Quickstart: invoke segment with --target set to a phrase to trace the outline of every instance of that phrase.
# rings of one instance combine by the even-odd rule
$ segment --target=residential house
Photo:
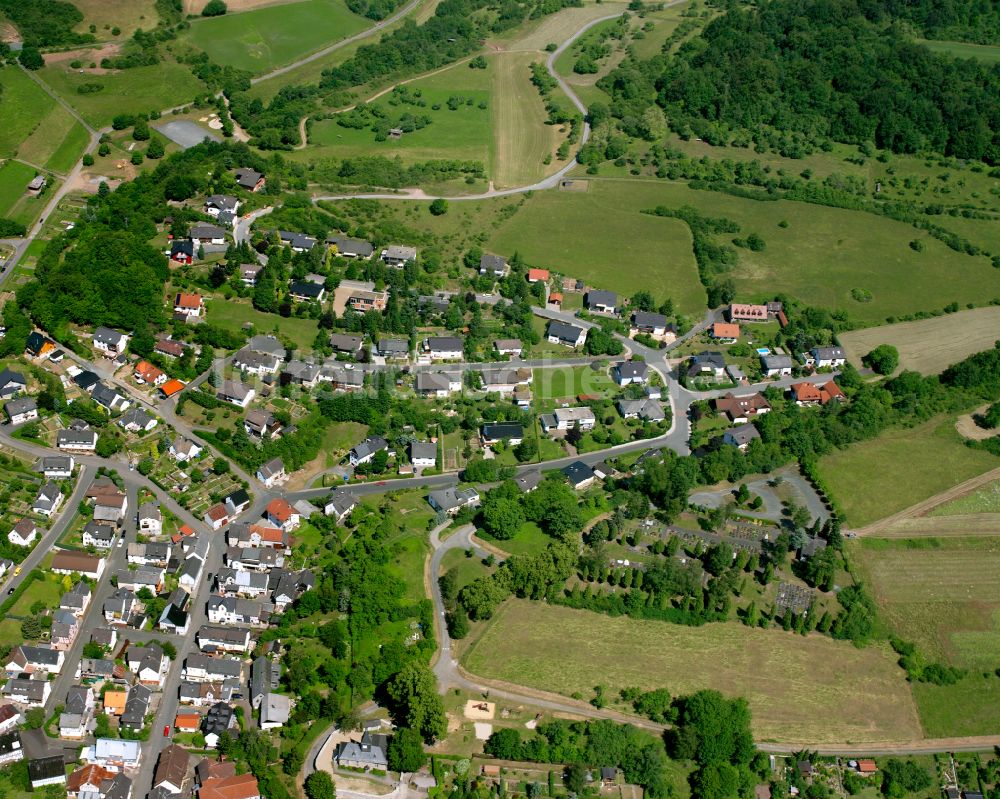
[[[41,473],[48,479],[64,479],[72,477],[73,472],[75,468],[75,459],[71,456],[67,456],[60,455],[56,456],[44,456],[37,461],[35,465],[34,470]]]
[[[357,258],[368,259],[374,254],[374,246],[369,242],[354,238],[339,235],[326,238],[326,242],[329,247],[334,250],[335,254],[347,258]]]
[[[768,321],[769,315],[767,305],[761,305],[734,303],[729,306],[728,315],[730,322],[764,322]]]
[[[404,360],[408,358],[410,350],[409,342],[407,339],[385,338],[380,338],[378,341],[376,351],[378,355],[387,359]]]
[[[29,675],[19,675],[7,680],[0,692],[5,700],[29,707],[43,707],[48,701],[51,691],[51,684],[43,675],[36,678]]]
[[[64,664],[64,653],[47,646],[22,644],[16,647],[9,656],[4,668],[7,676],[11,678],[21,675],[33,675],[40,674],[46,677],[50,674],[59,674]]]
[[[11,763],[20,761],[24,758],[25,754],[21,739],[21,735],[17,730],[0,732],[0,766],[5,766]],[[11,707],[9,704],[3,707]]]
[[[722,343],[734,343],[739,339],[740,333],[740,329],[739,324],[734,323],[714,322],[710,335],[714,339]]]
[[[665,335],[670,328],[667,317],[662,314],[651,312],[641,311],[637,311],[632,314],[631,323],[631,330],[632,336],[640,333],[657,337],[661,337]]]
[[[493,254],[484,253],[481,257],[479,265],[479,275],[490,275],[496,278],[501,278],[506,277],[509,272],[510,268],[507,262],[506,258]]]
[[[618,386],[622,387],[634,384],[644,385],[648,380],[648,365],[645,361],[627,360],[614,365],[611,371],[612,377]]]
[[[205,309],[205,303],[202,295],[195,293],[185,293],[181,292],[176,294],[174,301],[174,313],[186,317],[200,317]]]
[[[211,777],[202,781],[198,793],[198,799],[262,799],[256,778],[249,774],[234,775],[219,778]]]
[[[658,400],[646,398],[634,400],[622,399],[617,402],[617,408],[623,419],[638,419],[644,422],[658,423],[664,421],[666,416],[663,404]]]
[[[220,529],[230,522],[229,511],[223,503],[217,503],[206,510],[203,515],[203,519],[213,531]]]
[[[576,348],[582,347],[586,340],[587,333],[585,329],[563,322],[554,320],[549,322],[546,334],[546,338],[550,343],[559,344]]]
[[[90,393],[93,401],[109,412],[124,411],[128,409],[130,402],[125,396],[115,389],[101,382],[97,382]]]
[[[141,567],[134,570],[126,569],[118,569],[114,575],[118,587],[138,592],[145,587],[155,594],[161,590],[165,576],[164,570],[150,567]]]
[[[720,380],[724,378],[726,364],[722,353],[715,351],[704,351],[692,357],[687,370],[687,378],[692,379],[709,379]]]
[[[522,493],[529,493],[536,490],[542,479],[542,474],[538,471],[521,472],[515,479],[515,483]]]
[[[384,311],[388,302],[389,292],[386,290],[379,291],[363,289],[359,289],[352,292],[348,298],[347,304],[354,310],[360,313],[364,313],[370,311]]]
[[[481,429],[481,439],[484,446],[491,446],[499,441],[503,441],[512,446],[520,444],[524,437],[524,431],[522,423],[510,422],[500,422],[484,424]]]
[[[271,612],[270,605],[262,602],[239,597],[222,597],[213,595],[208,598],[207,619],[214,624],[264,626],[268,625]]]
[[[182,463],[195,459],[203,452],[203,447],[193,441],[176,436],[173,440],[169,448],[169,453],[177,462]]]
[[[250,338],[245,349],[251,351],[271,355],[280,360],[283,360],[286,354],[285,347],[280,341],[273,336],[257,335]]]
[[[242,188],[255,193],[261,191],[266,185],[265,175],[250,168],[240,168],[235,171],[234,176],[236,183]]]
[[[60,430],[57,434],[56,445],[58,449],[63,450],[81,452],[89,452],[95,449],[98,438],[98,432],[91,430]]]
[[[193,241],[189,239],[175,239],[170,242],[169,256],[170,260],[183,264],[193,264],[195,253],[195,245]]]
[[[200,730],[201,722],[201,714],[196,712],[187,712],[181,711],[176,714],[174,721],[174,727],[177,732],[192,734],[196,733]]]
[[[503,396],[514,393],[520,387],[526,387],[533,381],[532,370],[524,368],[517,369],[495,369],[479,372],[483,390],[489,393],[497,393]]]
[[[530,283],[539,283],[537,282],[547,283],[550,278],[550,274],[549,270],[537,268],[530,268],[527,273],[527,281]]]
[[[236,353],[233,359],[233,365],[245,373],[260,376],[277,374],[283,356],[260,352],[245,347]]]
[[[18,425],[38,418],[38,410],[36,401],[29,397],[24,397],[8,401],[4,406],[4,411],[12,425]]]
[[[543,414],[540,418],[544,433],[549,433],[555,430],[564,431],[572,429],[589,430],[593,429],[596,423],[596,418],[592,410],[584,406],[565,408],[558,408],[550,414]]]
[[[238,523],[231,526],[227,535],[227,545],[244,548],[255,547],[268,547],[282,550],[290,554],[290,538],[288,532],[281,529],[257,524],[246,524]]]
[[[260,707],[259,723],[262,730],[268,730],[282,727],[289,720],[292,704],[290,697],[273,692],[268,692],[264,697]]]
[[[480,503],[480,495],[473,487],[465,488],[450,487],[443,489],[433,490],[428,495],[428,502],[435,510],[453,516],[466,507],[478,507]]]
[[[523,344],[521,339],[513,338],[507,338],[503,339],[497,339],[493,341],[495,351],[500,355],[505,355],[516,358],[520,358],[523,352]]]
[[[202,723],[202,729],[205,738],[206,748],[216,748],[219,738],[223,733],[227,733],[234,728],[238,729],[238,722],[232,707],[227,702],[218,702],[211,706]],[[204,785],[199,793],[201,797],[204,793]]]
[[[338,391],[356,391],[364,388],[364,372],[355,369],[349,364],[340,367],[333,362],[322,366],[318,379],[322,382],[327,382],[331,384],[332,388]]]
[[[352,467],[356,467],[367,463],[373,459],[377,453],[388,449],[388,442],[382,437],[377,436],[367,438],[349,451],[349,462]]]
[[[114,545],[116,535],[116,531],[114,527],[96,522],[93,520],[88,520],[83,529],[82,534],[82,542],[85,547],[93,547],[97,549],[110,550]]]
[[[230,701],[234,693],[238,692],[242,688],[241,679],[233,677],[215,682],[208,682],[186,681],[181,683],[179,690],[179,702],[184,705],[191,705],[195,707],[203,707],[210,706],[217,701]],[[199,714],[199,728],[200,726],[201,718]]]
[[[136,769],[139,765],[142,753],[142,743],[137,740],[112,739],[98,738],[93,746],[85,747],[81,752],[80,759],[86,762],[99,765],[114,772],[120,772],[126,769]]]
[[[169,794],[181,794],[187,781],[190,757],[187,751],[179,745],[172,744],[161,750],[154,774],[152,784],[154,789],[162,788]]]
[[[438,447],[436,443],[432,442],[428,442],[410,441],[409,448],[410,461],[414,469],[434,468],[437,463],[437,455]]]
[[[0,733],[7,733],[17,728],[23,721],[21,714],[15,706],[11,704],[3,704],[0,708]]]
[[[323,506],[323,511],[325,515],[334,517],[337,523],[342,523],[344,520],[357,505],[357,499],[348,489],[335,489],[327,498]]]
[[[248,653],[253,642],[250,631],[246,629],[224,626],[202,625],[196,633],[198,646],[204,652]]]
[[[135,593],[131,590],[120,587],[104,602],[103,609],[104,618],[107,622],[113,624],[127,624],[139,604]]]
[[[846,353],[840,346],[831,346],[829,347],[815,347],[810,352],[816,368],[833,368],[842,366],[847,362]]]
[[[411,246],[391,245],[381,252],[380,258],[386,265],[397,268],[401,268],[411,261],[415,261],[417,257],[417,249]]]
[[[441,337],[429,337],[424,340],[424,351],[432,361],[459,360],[463,357],[464,349],[464,345],[461,338],[453,336],[443,336]]]
[[[141,408],[134,408],[125,412],[117,421],[120,427],[132,433],[140,433],[149,432],[157,426],[158,422],[157,420]]]
[[[49,357],[56,349],[55,342],[36,331],[32,331],[28,336],[25,351],[33,357]]]
[[[98,644],[108,651],[113,650],[118,640],[117,631],[109,627],[97,627],[92,631],[90,641]]]
[[[186,657],[183,671],[184,679],[189,681],[202,682],[222,681],[229,678],[242,679],[242,661],[226,657],[212,657],[198,653],[192,653]]]
[[[74,384],[78,386],[81,390],[89,394],[93,389],[96,384],[100,382],[100,378],[95,372],[88,370],[80,370],[72,378]]]
[[[279,458],[274,458],[260,466],[256,473],[257,479],[262,482],[265,487],[271,488],[286,479],[287,475],[283,461]]]
[[[149,643],[144,646],[130,646],[127,655],[127,659],[129,670],[136,674],[140,685],[156,688],[162,688],[170,662],[170,660],[157,643]]]
[[[240,264],[239,269],[240,281],[247,286],[252,286],[256,285],[259,276],[264,267],[262,264],[256,263],[252,264]]]
[[[217,394],[217,398],[224,401],[245,409],[252,400],[255,395],[254,389],[238,381],[228,380],[224,380],[221,385]]]
[[[38,527],[33,521],[25,517],[18,521],[11,530],[7,534],[8,541],[15,546],[28,547],[34,544],[38,537]],[[51,482],[46,485],[54,485]]]
[[[315,577],[310,570],[306,569],[296,573],[287,573],[280,575],[272,595],[272,599],[276,613],[281,613],[306,591],[315,586]],[[270,574],[269,585],[273,585],[277,570]]]
[[[79,632],[79,620],[69,611],[58,609],[53,612],[49,636],[50,645],[54,649],[67,652],[73,644]]]
[[[282,231],[278,231],[282,244],[288,246],[295,252],[306,252],[311,251],[318,241],[314,238],[302,233],[289,231]]]
[[[761,368],[767,378],[791,376],[794,363],[790,356],[783,354],[769,353],[760,355]]]
[[[388,767],[387,752],[387,736],[365,732],[360,742],[348,741],[339,744],[334,755],[334,760],[339,768],[386,771]]]
[[[70,774],[66,783],[66,794],[71,799],[86,799],[90,797],[99,797],[105,799],[102,793],[102,785],[118,776],[115,772],[109,771],[98,765],[86,765]]]
[[[162,520],[162,514],[159,504],[153,501],[148,501],[139,506],[137,517],[139,533],[156,536],[161,535],[163,531]]]
[[[60,715],[59,724],[59,737],[81,739],[87,734],[89,725],[94,716],[95,700],[93,691],[90,687],[76,685],[69,688],[63,711]]]
[[[105,562],[102,558],[79,552],[64,550],[57,550],[54,556],[50,567],[51,571],[57,574],[77,574],[97,580],[102,576],[105,568]]]
[[[50,481],[44,484],[41,488],[32,505],[32,511],[48,518],[52,517],[58,510],[64,498],[64,496],[59,486],[55,483]]]
[[[170,399],[185,388],[185,383],[178,379],[170,379],[158,388],[162,399]]]
[[[103,491],[94,498],[94,508],[93,517],[94,521],[117,526],[123,523],[128,509],[128,499],[125,493],[115,489],[108,491]]]
[[[281,380],[283,385],[288,384],[296,384],[308,389],[313,388],[319,378],[321,367],[313,363],[305,362],[296,359],[289,362],[285,367],[282,372]]]
[[[165,567],[169,564],[172,557],[176,557],[170,542],[147,542],[145,543],[128,543],[127,548],[127,562],[142,566],[150,566]]]
[[[826,405],[833,401],[840,401],[846,398],[844,393],[836,383],[832,380],[822,385],[806,382],[793,384],[790,388],[791,396],[799,406],[819,405]]]
[[[612,314],[616,313],[618,302],[618,297],[616,293],[607,291],[595,290],[589,290],[585,296],[584,301],[584,306],[588,310],[600,313]]]
[[[271,500],[268,504],[265,511],[267,520],[272,525],[288,532],[297,529],[301,521],[301,516],[298,511],[283,498],[278,497]]]
[[[745,450],[753,440],[761,438],[756,428],[753,424],[744,424],[726,430],[723,436],[723,442],[728,445],[736,447],[741,450]]]
[[[420,372],[416,375],[415,384],[415,391],[422,396],[426,397],[447,398],[450,394],[461,390],[461,374],[457,372]]]
[[[217,226],[206,224],[199,224],[192,227],[189,232],[189,236],[193,242],[200,246],[220,246],[226,244],[226,231]]]
[[[350,355],[356,358],[361,358],[363,355],[364,337],[362,336],[336,333],[330,336],[329,342],[334,352]]]
[[[259,709],[265,696],[270,692],[278,688],[280,683],[281,670],[279,664],[263,656],[259,656],[253,660],[251,667],[250,688],[250,701],[253,709]]]
[[[116,331],[106,327],[97,327],[94,332],[92,339],[94,347],[106,355],[112,357],[116,357],[124,353],[127,347],[130,337],[129,335]]]
[[[250,505],[251,500],[248,492],[244,489],[240,488],[224,497],[222,501],[229,512],[231,517],[235,517],[247,509]]]
[[[739,396],[729,393],[722,397],[714,400],[714,408],[719,413],[723,413],[735,424],[745,424],[759,415],[768,413],[772,408],[769,401],[760,393]]]
[[[60,609],[68,612],[78,618],[82,617],[88,608],[93,596],[93,594],[89,584],[81,580],[75,583],[71,589],[63,594],[60,600]]]
[[[269,575],[260,573],[233,569],[225,566],[216,573],[215,582],[215,590],[226,596],[239,596],[251,598],[259,598],[265,596],[270,590]]]
[[[0,373],[0,399],[9,399],[26,390],[27,382],[22,374],[5,367]]]
[[[581,461],[575,461],[562,469],[562,472],[569,482],[570,486],[575,490],[582,490],[590,487],[596,481],[596,476],[592,468]]]

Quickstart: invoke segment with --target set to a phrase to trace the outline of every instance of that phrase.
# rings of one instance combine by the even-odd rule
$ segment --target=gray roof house
[[[618,305],[618,297],[616,293],[608,291],[596,290],[589,290],[585,297],[585,307],[590,310],[603,313],[615,313]]]
[[[505,277],[509,271],[509,267],[506,259],[499,255],[485,253],[481,257],[479,267],[479,275],[486,275],[490,274],[497,278]]]
[[[332,236],[327,238],[327,244],[336,248],[339,255],[349,258],[370,258],[374,252],[374,248],[371,243],[363,240],[342,236]]]
[[[428,495],[428,503],[436,510],[452,515],[458,513],[462,508],[479,506],[480,500],[480,494],[473,488],[463,488],[450,487],[431,491]]]
[[[388,766],[387,755],[387,736],[365,732],[360,742],[347,741],[340,744],[336,752],[335,757],[338,767],[343,768],[369,769],[386,770]]]
[[[549,323],[546,335],[549,342],[562,344],[567,346],[576,347],[580,346],[586,341],[586,330],[582,328],[563,322],[554,320]]]
[[[738,448],[744,450],[752,440],[761,438],[755,426],[749,423],[743,425],[737,426],[725,431],[723,438],[724,443]]]
[[[761,355],[760,359],[762,368],[766,376],[770,377],[783,376],[787,376],[791,374],[794,365],[790,356],[782,354],[772,354]]]

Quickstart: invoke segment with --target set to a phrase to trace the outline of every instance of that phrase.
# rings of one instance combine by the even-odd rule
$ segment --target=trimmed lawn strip
[[[311,350],[318,328],[317,320],[297,317],[284,317],[257,311],[250,304],[245,302],[218,300],[210,300],[206,302],[207,310],[207,319],[211,323],[230,330],[241,330],[246,322],[253,323],[260,334],[270,334],[275,330],[292,339],[299,349]]]

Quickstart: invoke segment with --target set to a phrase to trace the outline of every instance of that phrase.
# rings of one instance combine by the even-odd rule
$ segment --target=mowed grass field
[[[819,459],[819,472],[844,510],[850,527],[860,527],[893,514],[942,492],[972,477],[1000,466],[1000,459],[987,452],[969,448],[955,429],[955,416],[941,416],[915,427],[891,429],[874,439],[852,445]]]
[[[974,514],[1000,514],[1000,480],[990,483],[964,496],[943,504],[933,509],[928,515],[934,517]]]
[[[489,59],[487,70],[470,69],[465,62],[435,75],[408,83],[406,87],[411,93],[419,91],[426,106],[390,105],[388,93],[370,103],[383,109],[392,117],[408,113],[432,118],[432,123],[421,129],[405,134],[400,138],[377,142],[371,128],[353,129],[339,125],[335,118],[314,122],[310,128],[308,148],[291,151],[288,156],[296,160],[314,161],[324,157],[344,158],[375,155],[400,158],[407,163],[438,159],[480,161],[488,171],[490,166],[493,106],[491,93],[492,73],[496,66],[494,59]],[[446,103],[450,97],[463,97],[463,103],[454,111]],[[478,107],[481,102],[486,102],[486,109]]]
[[[37,74],[72,106],[94,127],[108,126],[116,114],[159,111],[189,102],[205,90],[204,84],[197,80],[188,68],[173,61],[166,60],[154,66],[140,67],[102,75],[84,74],[71,70],[65,62],[44,67]],[[85,83],[98,83],[104,86],[103,91],[81,95],[76,88]]]
[[[88,32],[91,24],[96,25],[97,31],[94,35],[100,40],[124,40],[131,36],[138,27],[148,31],[157,25],[159,18],[155,6],[155,0],[73,0],[73,4],[84,14],[84,20],[75,28],[79,32]],[[104,26],[117,27],[122,31],[117,38],[112,35],[110,29],[106,30]]]
[[[1000,337],[1000,306],[987,306],[917,321],[898,323],[851,331],[838,335],[853,365],[860,367],[862,357],[880,344],[890,344],[898,349],[900,356],[899,371],[910,370],[926,375],[935,374],[975,353],[991,349]]]
[[[66,173],[72,168],[81,155],[89,140],[86,130],[63,106],[57,105],[51,109],[31,135],[24,140],[18,150],[18,157],[28,162],[38,164],[59,173]]]
[[[974,59],[983,62],[987,65],[1000,62],[1000,46],[990,45],[981,45],[963,42],[942,41],[920,40],[924,45],[934,52],[949,55],[956,58],[965,59]]]
[[[246,322],[254,323],[259,334],[270,334],[276,331],[292,339],[299,349],[310,350],[318,329],[317,320],[293,317],[286,318],[256,311],[249,303],[217,299],[207,301],[207,318],[212,323],[231,330],[241,330]]]
[[[531,63],[542,60],[541,55],[519,52],[497,53],[491,60],[494,64],[493,72],[494,120],[493,142],[494,154],[491,174],[497,189],[531,184],[545,175],[555,172],[565,163],[556,159],[555,153],[566,134],[560,133],[560,127],[547,124],[547,114],[544,103],[536,88],[530,83]],[[553,157],[549,166],[543,163],[547,156]],[[564,98],[563,105],[569,107],[569,100]],[[557,88],[554,93],[562,94]]]
[[[753,630],[731,622],[692,627],[603,615],[523,600],[512,600],[502,606],[483,634],[466,652],[462,662],[473,674],[565,694],[592,695],[594,686],[601,683],[615,696],[622,687],[665,688],[675,695],[712,687],[730,696],[746,696],[752,710],[754,731],[759,740],[807,742],[906,740],[922,737],[915,706],[903,674],[887,648],[873,645],[863,649],[816,634],[804,637],[779,630]]]
[[[56,102],[22,70],[17,68],[0,68],[0,83],[3,106],[5,110],[4,122],[0,127],[0,158],[16,155],[22,143],[36,131],[41,123],[57,106]]]
[[[0,216],[6,216],[21,219],[17,211],[28,202],[26,191],[27,184],[38,174],[36,169],[16,161],[8,161],[0,167]]]
[[[699,281],[688,227],[678,220],[653,217],[639,213],[640,209],[656,205],[661,186],[637,182],[611,181],[591,181],[587,192],[549,191],[536,193],[519,212],[500,225],[488,241],[487,248],[498,253],[519,252],[527,261],[585,281],[597,287],[630,296],[641,289],[649,290],[659,301],[671,296],[680,313],[701,316],[706,306],[706,294]]]
[[[369,27],[373,23],[351,12],[341,0],[303,0],[216,17],[193,20],[185,39],[206,52],[218,63],[260,73],[289,62]]]

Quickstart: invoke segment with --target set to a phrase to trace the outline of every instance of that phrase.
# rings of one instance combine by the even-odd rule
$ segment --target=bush
[[[84,166],[88,167],[93,165],[95,161],[93,155],[89,153],[85,153],[82,159],[82,162]]]
[[[884,344],[878,346],[867,354],[862,361],[877,373],[883,375],[889,375],[896,369],[899,363],[899,354],[897,349],[893,345]]]
[[[202,12],[202,17],[211,17],[224,15],[228,11],[226,3],[222,0],[209,0]]]
[[[446,214],[448,209],[448,204],[446,200],[440,198],[433,201],[430,205],[429,209],[431,214],[435,216],[440,216]]]

